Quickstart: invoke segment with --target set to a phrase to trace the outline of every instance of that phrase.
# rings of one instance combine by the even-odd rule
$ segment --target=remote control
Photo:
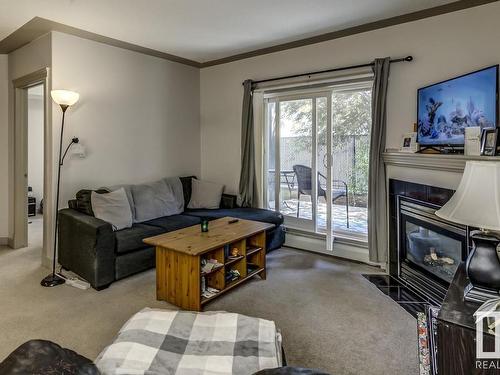
[[[229,219],[228,224],[232,224],[237,222],[240,220],[238,219],[233,219],[231,220],[230,221]]]

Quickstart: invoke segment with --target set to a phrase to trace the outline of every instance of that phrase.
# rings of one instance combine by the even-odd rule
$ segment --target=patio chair
[[[312,170],[310,167],[302,165],[294,165],[292,170],[296,173],[298,192],[297,217],[299,217],[300,203],[300,195],[312,195]],[[341,180],[332,180],[332,204],[338,199],[342,197],[346,197],[345,201],[346,211],[346,227],[349,228],[349,201],[347,184]],[[326,190],[322,188],[320,178],[323,178],[326,183],[327,178],[318,171],[317,186],[317,191],[318,197],[324,197],[326,200]]]

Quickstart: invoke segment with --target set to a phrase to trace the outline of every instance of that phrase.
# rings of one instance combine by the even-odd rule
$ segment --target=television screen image
[[[464,146],[464,136],[466,127],[478,126],[482,128],[496,127],[497,119],[498,65],[422,88],[418,90],[418,143],[423,146]]]

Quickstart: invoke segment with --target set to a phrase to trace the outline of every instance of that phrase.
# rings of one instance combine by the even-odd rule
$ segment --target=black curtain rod
[[[353,69],[367,67],[374,66],[374,62],[363,64],[342,67],[313,72],[298,74],[279,77],[255,81],[252,82],[252,85],[256,85],[256,84],[274,81],[280,80],[300,77],[304,76],[308,76],[325,73],[334,72]],[[390,60],[390,63],[405,62],[410,62],[413,60],[413,56],[410,55],[403,58],[393,59]]]

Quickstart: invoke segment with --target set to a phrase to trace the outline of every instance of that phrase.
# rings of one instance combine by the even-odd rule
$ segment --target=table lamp
[[[500,231],[500,162],[486,161],[467,161],[462,179],[455,193],[447,203],[440,209],[436,211],[436,215],[449,221],[481,229],[472,232],[471,237],[473,244],[472,250],[469,254],[466,263],[466,271],[469,283],[464,290],[464,299],[471,302],[482,303],[489,299],[500,297],[500,261],[497,249],[500,242],[499,234],[493,231]]]

